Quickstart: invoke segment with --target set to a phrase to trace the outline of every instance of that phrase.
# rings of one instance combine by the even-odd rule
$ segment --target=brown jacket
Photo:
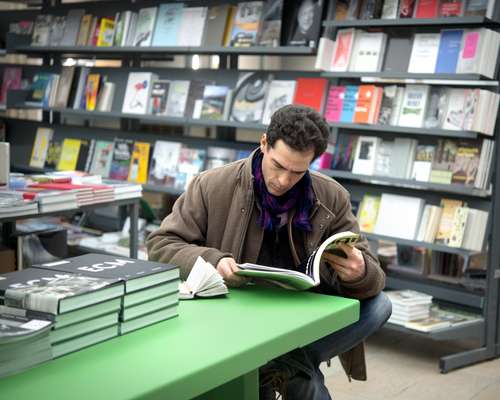
[[[158,230],[152,233],[147,240],[148,253],[151,260],[179,265],[181,269],[181,277],[185,280],[197,257],[201,256],[215,266],[222,257],[231,256],[238,262],[256,262],[259,254],[264,233],[257,222],[258,210],[254,198],[252,169],[251,164],[252,154],[249,158],[207,171],[194,178],[186,192],[176,201],[171,214],[166,217]],[[315,196],[315,202],[311,215],[312,233],[294,233],[289,220],[288,230],[293,257],[297,264],[317,247],[325,239],[334,233],[348,230],[359,233],[359,227],[352,213],[348,192],[336,181],[319,173],[311,172],[312,185]],[[366,266],[366,275],[358,281],[349,283],[340,281],[330,268],[325,265],[321,267],[322,286],[328,292],[359,299],[371,297],[379,293],[384,288],[385,276],[376,259],[369,250],[366,240],[362,239],[355,246],[363,252]],[[341,357],[342,363],[349,377],[360,380],[366,380],[366,369],[362,344]]]

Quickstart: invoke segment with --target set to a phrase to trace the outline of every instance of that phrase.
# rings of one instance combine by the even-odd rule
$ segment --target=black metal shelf
[[[336,128],[354,130],[361,130],[379,132],[389,132],[410,134],[419,135],[424,135],[459,138],[477,138],[478,132],[458,130],[448,130],[436,128],[419,128],[399,126],[387,125],[356,124],[348,123],[332,122],[329,126]]]
[[[452,247],[440,244],[400,238],[383,235],[372,233],[362,232],[362,234],[370,240],[377,240],[388,241],[403,245],[426,248],[430,250],[459,255],[463,257],[469,257],[472,255],[477,254],[477,252],[465,249]]]
[[[408,274],[392,273],[389,271],[386,277],[386,287],[391,289],[404,290],[409,289],[419,291],[425,293],[442,300],[450,302],[480,309],[484,307],[485,301],[484,293],[473,292],[455,283],[455,285],[429,279],[424,276],[413,274]]]
[[[414,189],[422,191],[433,191],[450,193],[473,197],[488,198],[492,195],[490,191],[462,185],[458,184],[441,184],[404,179],[381,176],[355,174],[351,172],[327,169],[323,169],[319,171],[334,178],[351,180],[373,184]]]
[[[499,23],[488,19],[483,16],[464,16],[462,17],[434,18],[403,18],[391,19],[347,20],[340,21],[330,20],[323,21],[323,27],[347,28],[348,27],[407,27],[412,26],[416,27],[423,26],[439,26],[472,25],[497,24]]]
[[[490,84],[495,81],[478,74],[455,74],[433,73],[420,73],[398,72],[389,72],[385,71],[377,72],[343,72],[323,71],[320,76],[331,78],[349,78],[358,79],[366,77],[371,78],[392,79],[403,80],[408,79],[417,82],[423,80],[451,80],[457,80],[474,81],[479,86],[483,83]]]
[[[419,331],[414,329],[407,328],[404,326],[392,323],[388,323],[383,327],[389,329],[406,333],[410,333],[419,336],[436,340],[455,340],[477,338],[481,338],[484,332],[485,326],[484,319],[479,321],[476,321],[443,328],[428,332]]]
[[[285,55],[308,56],[316,55],[316,48],[287,46],[271,47],[256,46],[248,47],[225,47],[221,46],[197,47],[175,46],[163,47],[105,47],[83,46],[16,46],[9,49],[18,53],[31,54],[66,54],[89,55],[93,57],[107,56],[111,55],[116,56],[123,56],[130,55],[142,57],[147,56],[197,54],[241,55],[258,55],[281,56]]]

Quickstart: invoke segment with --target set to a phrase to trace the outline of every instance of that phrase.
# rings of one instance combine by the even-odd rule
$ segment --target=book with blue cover
[[[463,29],[457,29],[453,30],[444,30],[441,32],[441,36],[435,72],[438,73],[455,73],[459,57],[463,33]]]
[[[157,19],[153,36],[152,46],[177,46],[177,38],[182,19],[182,12],[184,5],[181,3],[174,4],[168,3],[170,4],[162,4],[159,6]]]
[[[344,97],[343,106],[341,115],[340,122],[352,123],[354,119],[354,114],[357,101],[357,96],[359,87],[356,85],[348,85],[345,90]]]

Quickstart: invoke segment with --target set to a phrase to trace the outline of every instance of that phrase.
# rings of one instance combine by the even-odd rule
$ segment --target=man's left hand
[[[325,251],[321,259],[325,261],[337,272],[340,279],[345,282],[354,282],[364,277],[366,270],[364,258],[361,251],[355,247],[342,243],[340,243],[337,248],[341,250],[346,254],[347,258],[341,257]]]

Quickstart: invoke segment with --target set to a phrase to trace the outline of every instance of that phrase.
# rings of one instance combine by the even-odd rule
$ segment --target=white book
[[[399,121],[401,110],[403,104],[405,93],[405,87],[401,86],[397,87],[395,102],[394,103],[394,108],[391,115],[390,125],[396,126],[399,125]]]
[[[376,161],[376,156],[381,142],[381,138],[377,137],[369,136],[360,136],[357,142],[356,151],[352,169],[352,173],[357,174],[369,175],[373,175],[375,171]]]
[[[415,155],[417,140],[408,138],[395,138],[394,143],[393,154],[390,172],[390,176],[396,178],[406,179],[410,178],[411,173],[411,169]]]
[[[464,126],[465,114],[465,89],[448,89],[448,100],[445,115],[442,126],[443,129],[454,130],[462,130]]]
[[[349,70],[356,72],[379,72],[381,69],[384,56],[387,39],[387,34],[380,32],[376,33],[366,32],[358,32],[355,37],[354,49],[350,58]]]
[[[466,249],[479,252],[483,250],[489,213],[486,211],[475,209],[469,209],[466,225],[462,242],[462,247]]]
[[[295,91],[296,84],[296,80],[273,80],[270,84],[268,92],[265,103],[263,116],[262,121],[263,124],[269,124],[272,116],[276,110],[288,104],[292,104]]]
[[[229,292],[222,277],[211,263],[205,261],[202,257],[198,257],[195,262],[190,272],[186,281],[179,284],[179,299],[192,299],[196,297],[209,297],[223,295]]]
[[[398,18],[399,12],[399,0],[384,0],[383,5],[381,16],[382,19],[394,19]]]
[[[116,86],[115,83],[109,82],[105,82],[99,94],[96,110],[103,112],[107,112],[111,111],[114,97],[115,89]]]
[[[201,46],[207,17],[207,7],[186,7],[182,9],[182,17],[180,27],[177,38],[177,46],[197,47]]]
[[[387,236],[411,240],[415,239],[417,231],[425,203],[424,199],[416,197],[402,196],[385,193],[382,194],[377,221],[375,226],[374,233]]]
[[[333,55],[335,48],[335,41],[325,37],[321,37],[319,41],[318,46],[317,55],[315,61],[315,70],[328,71],[330,67]]]
[[[434,73],[439,51],[440,37],[440,33],[419,33],[414,35],[413,45],[408,68],[408,73]]]
[[[399,116],[398,126],[417,127],[422,127],[423,125],[428,100],[430,91],[430,87],[427,85],[407,85],[405,91],[403,100]]]
[[[167,101],[165,114],[172,117],[184,117],[186,105],[188,98],[190,85],[190,81],[177,80],[175,81],[171,81],[169,89]]]
[[[138,17],[138,13],[132,12],[130,16],[130,20],[128,22],[128,26],[126,26],[127,30],[124,30],[124,39],[125,41],[123,46],[133,46],[135,35]],[[124,22],[127,23],[127,21]]]
[[[131,72],[128,77],[127,86],[123,103],[122,110],[123,113],[140,114],[147,114],[149,110],[149,104],[152,82],[158,79],[155,74],[147,72]]]
[[[416,238],[417,241],[424,241],[427,228],[430,221],[432,209],[432,205],[425,205],[424,211],[423,212],[421,221],[419,225],[419,229]]]
[[[356,30],[352,28],[348,29],[342,29],[338,31],[335,43],[335,47],[333,53],[333,57],[331,63],[331,71],[338,72],[344,72],[348,70],[351,56],[354,46],[356,34]]]
[[[134,46],[145,47],[151,46],[152,39],[154,30],[157,12],[157,7],[149,7],[140,9],[137,19],[135,30],[135,33],[132,45]]]
[[[149,173],[148,183],[156,185],[162,185],[173,186],[175,182],[176,173],[182,146],[180,142],[164,141],[159,140],[155,142]]]

